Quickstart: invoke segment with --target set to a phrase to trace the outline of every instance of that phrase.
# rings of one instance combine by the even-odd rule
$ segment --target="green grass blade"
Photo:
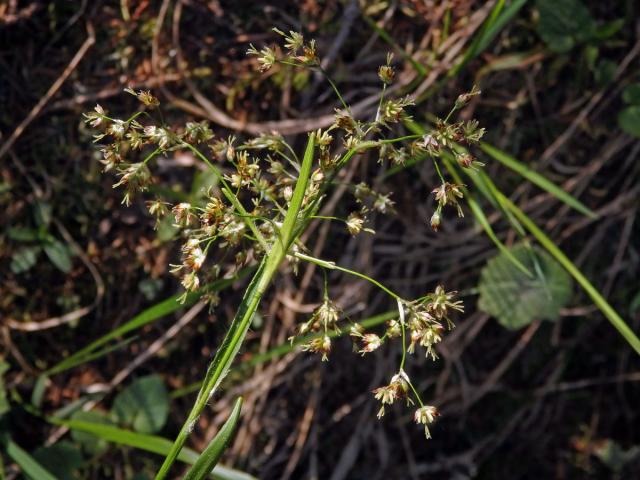
[[[91,360],[98,358],[100,356],[94,354],[95,351],[109,342],[130,332],[162,318],[178,310],[196,303],[200,296],[199,292],[192,292],[187,295],[185,302],[181,304],[177,301],[181,294],[177,294],[166,299],[148,308],[124,324],[92,342],[88,345],[63,360],[46,371],[45,374],[50,375],[59,373]],[[230,279],[224,279],[216,281],[209,287],[215,291],[219,291],[229,286],[236,280],[243,277],[249,271],[245,269],[239,273],[237,277]],[[110,349],[106,348],[103,352],[103,354],[109,353]]]
[[[263,295],[284,258],[290,245],[295,239],[294,232],[299,221],[299,216],[312,168],[315,143],[315,136],[312,132],[309,138],[294,191],[278,238],[267,252],[249,286],[227,333],[208,368],[204,380],[193,407],[174,442],[156,476],[156,480],[161,480],[166,478],[172,465],[183,446],[197,419],[211,397],[215,392],[229,369],[242,343]]]
[[[637,353],[640,355],[640,340],[628,325],[591,283],[573,263],[555,244],[523,211],[502,194],[500,200],[505,204],[525,227],[538,241],[574,278],[581,286],[590,297],[594,303]]]
[[[499,197],[500,192],[491,179],[482,169],[476,172],[465,170],[465,172],[472,181],[474,185],[491,204],[501,211],[509,223],[520,236],[523,237],[527,236],[525,230],[520,223],[508,209],[500,202]]]
[[[597,214],[587,207],[584,204],[538,173],[534,171],[513,157],[498,149],[486,143],[481,143],[481,149],[493,158],[539,187],[557,198],[572,208],[589,217],[594,218],[598,218]]]
[[[47,419],[52,424],[65,426],[71,429],[90,433],[106,441],[135,448],[159,455],[167,455],[173,443],[165,438],[159,436],[139,433],[106,424],[51,417]],[[253,476],[236,470],[216,465],[212,473],[214,478],[221,480],[256,480]],[[189,464],[194,464],[198,459],[198,453],[185,447],[176,458],[180,461]]]
[[[242,397],[239,397],[236,402],[232,411],[229,417],[218,433],[212,440],[185,476],[183,480],[201,480],[207,477],[216,465],[232,439],[235,433],[239,421],[242,402]]]
[[[455,77],[466,64],[484,51],[506,25],[519,11],[522,7],[526,4],[527,0],[515,0],[505,8],[505,0],[499,0],[494,7],[491,13],[484,23],[479,33],[477,34],[460,61],[448,73],[449,78]]]
[[[25,475],[35,480],[57,480],[55,476],[53,475],[41,465],[28,453],[10,439],[6,445],[6,452],[9,457],[18,464]]]

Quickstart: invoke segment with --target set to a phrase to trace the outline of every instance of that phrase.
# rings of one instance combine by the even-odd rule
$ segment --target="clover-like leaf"
[[[479,308],[497,319],[500,324],[509,329],[517,329],[527,325],[536,320],[556,320],[562,307],[571,300],[572,282],[568,273],[547,253],[537,249],[520,245],[511,249],[511,254],[529,269],[530,276],[515,266],[508,256],[502,253],[490,260],[481,272],[479,288],[480,293]]]
[[[540,16],[537,31],[542,39],[553,52],[564,53],[570,51],[575,45],[594,37],[596,30],[595,21],[582,1],[578,0],[537,0],[536,5]]]
[[[36,263],[38,255],[41,249],[39,246],[26,246],[28,247],[23,247],[15,251],[11,257],[10,268],[12,272],[17,274],[25,272],[32,268]]]
[[[121,424],[132,427],[136,431],[144,433],[154,433],[160,430],[166,422],[169,409],[169,397],[162,378],[158,375],[150,375],[136,380],[116,396],[113,404],[112,413],[115,419]]]
[[[640,138],[640,106],[634,105],[626,108],[619,112],[617,119],[618,120],[618,124],[623,131],[633,136]]]
[[[74,480],[78,479],[77,472],[84,462],[82,454],[78,448],[70,442],[64,440],[50,446],[37,448],[33,454],[33,458],[51,473],[59,480]]]
[[[64,273],[67,273],[71,270],[72,262],[68,247],[60,241],[55,239],[52,241],[44,244],[43,248],[50,261],[60,270]]]

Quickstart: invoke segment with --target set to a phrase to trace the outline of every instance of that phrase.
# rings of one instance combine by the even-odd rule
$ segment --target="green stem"
[[[298,252],[295,253],[295,257],[331,270],[338,270],[366,280],[375,285],[395,299],[400,302],[404,301],[401,297],[376,280],[362,273],[339,266],[333,262],[327,261]]]
[[[400,370],[403,370],[404,368],[406,357],[406,338],[405,319],[404,308],[403,303],[399,300],[397,300],[398,309],[399,313],[399,318],[401,326],[402,336],[402,355],[400,367]]]
[[[282,242],[276,242],[267,250],[267,254],[263,259],[259,268],[246,291],[237,313],[222,343],[209,366],[202,385],[194,405],[156,476],[156,480],[161,480],[167,477],[170,469],[181,450],[188,436],[194,427],[197,420],[222,381],[238,352],[264,293],[268,287],[295,238],[295,230],[311,171],[315,141],[313,132],[309,137],[298,180],[281,230]]]

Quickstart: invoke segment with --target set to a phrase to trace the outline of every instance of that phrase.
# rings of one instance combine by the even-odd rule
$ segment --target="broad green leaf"
[[[38,254],[41,250],[39,246],[29,246],[27,247],[23,247],[15,251],[11,257],[10,268],[13,273],[17,274],[25,272],[32,268],[36,263]]]
[[[158,375],[152,375],[137,379],[116,396],[112,409],[113,417],[121,424],[131,427],[135,430],[142,433],[154,433],[160,430],[166,422],[169,410],[169,400],[167,391],[162,378]]]
[[[217,464],[219,460],[231,441],[235,433],[239,420],[242,403],[242,397],[238,397],[230,416],[217,434],[202,453],[184,478],[184,480],[201,480],[207,477]]]
[[[100,439],[89,433],[79,430],[72,430],[71,435],[72,439],[79,444],[88,454],[97,455],[107,450],[108,444],[106,440]],[[113,425],[112,421],[103,413],[96,411],[77,411],[70,417],[73,420],[92,423],[96,424]]]
[[[604,86],[610,83],[614,80],[618,64],[610,59],[603,59],[598,62],[596,67],[594,71],[594,78],[596,82],[599,86]]]
[[[575,265],[555,244],[527,215],[507,198],[502,195],[501,199],[526,228],[540,243],[573,277],[581,286],[605,316],[635,351],[640,356],[640,340],[636,334],[627,323],[607,301],[602,295]]]
[[[635,83],[627,86],[623,91],[622,98],[625,103],[632,105],[640,105],[640,83]]]
[[[583,2],[579,0],[537,0],[536,4],[539,14],[539,22],[536,31],[551,50],[558,53],[565,53],[572,49],[576,44],[586,41],[594,36],[596,27],[595,22]]]
[[[9,440],[6,445],[6,454],[17,464],[25,475],[33,480],[56,480],[55,476],[41,465],[40,463],[13,441]]]
[[[39,238],[39,234],[37,230],[31,228],[19,227],[11,227],[7,229],[7,234],[10,239],[15,241],[22,242],[28,242],[37,241]]]
[[[618,124],[622,130],[631,135],[640,138],[640,106],[634,105],[626,108],[621,111],[618,115]]]
[[[51,262],[60,270],[65,273],[67,273],[71,270],[72,264],[70,253],[68,248],[65,244],[58,240],[54,240],[51,242],[45,243],[43,246],[44,251]]]
[[[156,228],[158,240],[162,242],[167,242],[171,240],[176,237],[179,231],[178,227],[174,226],[174,219],[173,215],[167,215],[159,221]]]
[[[164,456],[169,452],[172,445],[171,441],[159,436],[144,434],[108,425],[94,423],[74,420],[68,420],[50,417],[46,420],[53,424],[66,426],[73,430],[80,430],[94,435],[109,442],[115,443],[135,448]],[[213,472],[213,478],[217,480],[256,480],[255,477],[240,471],[218,465]],[[177,460],[189,464],[194,464],[197,460],[199,456],[196,452],[188,448],[183,448],[177,456]]]
[[[218,175],[210,170],[196,172],[194,176],[190,193],[189,198],[190,203],[197,204],[203,199],[205,193],[211,188],[215,187],[218,183]]]
[[[78,448],[70,442],[66,441],[61,441],[53,445],[46,447],[40,447],[35,450],[32,457],[56,477],[60,480],[78,480],[80,477],[76,475],[77,471],[84,463],[82,454]]]
[[[527,325],[536,320],[555,320],[559,317],[560,309],[570,301],[572,292],[571,277],[551,256],[541,250],[520,245],[512,249],[512,254],[535,275],[530,277],[515,267],[508,257],[502,253],[490,260],[482,270],[479,287],[480,296],[478,305],[480,309],[493,316],[507,329],[517,329]]]

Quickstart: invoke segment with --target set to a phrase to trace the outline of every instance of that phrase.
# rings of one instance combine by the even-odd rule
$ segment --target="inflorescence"
[[[170,128],[153,114],[160,109],[160,101],[149,92],[125,89],[142,104],[138,112],[124,120],[113,117],[99,105],[85,115],[87,123],[98,131],[95,140],[104,144],[101,151],[105,171],[114,171],[119,180],[113,185],[124,189],[123,203],[129,206],[138,194],[154,189],[155,180],[150,166],[156,157],[174,152],[190,152],[218,175],[218,185],[203,192],[203,201],[197,204],[183,201],[172,204],[160,197],[147,201],[148,212],[160,223],[168,221],[180,232],[182,240],[181,261],[172,267],[185,289],[183,301],[189,292],[197,292],[215,306],[218,296],[207,287],[219,276],[231,277],[244,267],[255,264],[279,238],[279,232],[291,198],[301,162],[293,149],[278,132],[268,132],[242,142],[234,136],[217,138],[206,121],[186,123],[182,128]],[[345,218],[315,216],[320,204],[336,173],[354,155],[367,150],[377,150],[379,161],[399,166],[421,156],[433,158],[441,184],[434,189],[436,207],[430,222],[436,232],[441,225],[444,206],[451,206],[462,216],[460,201],[464,195],[464,186],[444,180],[437,161],[446,151],[461,168],[477,168],[483,166],[462,146],[478,143],[484,133],[475,120],[451,122],[450,117],[481,92],[475,88],[459,97],[445,119],[438,119],[429,133],[386,139],[383,134],[409,118],[406,109],[414,104],[411,98],[385,98],[386,89],[396,77],[391,54],[377,72],[382,84],[379,106],[372,120],[356,118],[321,65],[315,41],[306,42],[301,33],[273,30],[284,39],[284,47],[249,48],[248,54],[256,57],[259,70],[266,71],[277,66],[314,69],[324,74],[341,103],[331,127],[314,132],[317,164],[310,177],[303,201],[302,218],[308,222],[315,219],[341,221],[350,235],[375,232],[367,226],[372,212],[387,214],[395,212],[391,194],[377,192],[364,182],[350,186],[357,208]],[[446,330],[453,327],[450,312],[463,312],[462,302],[455,300],[455,293],[438,286],[434,292],[414,301],[405,300],[366,276],[304,254],[306,248],[298,239],[290,247],[287,257],[294,268],[301,259],[314,262],[321,266],[356,274],[380,286],[397,300],[399,317],[388,322],[384,333],[367,332],[357,323],[350,324],[349,333],[358,345],[357,350],[363,355],[377,350],[391,339],[400,338],[402,343],[402,360],[390,383],[374,390],[374,397],[382,403],[377,417],[384,416],[385,407],[401,399],[409,405],[417,405],[414,418],[430,438],[429,427],[438,415],[436,407],[425,405],[404,369],[406,355],[422,348],[428,358],[437,359],[436,348]],[[303,350],[320,353],[324,361],[329,357],[333,336],[341,332],[342,309],[329,298],[325,281],[325,298],[309,319],[298,327],[294,338],[312,336],[303,343]]]

